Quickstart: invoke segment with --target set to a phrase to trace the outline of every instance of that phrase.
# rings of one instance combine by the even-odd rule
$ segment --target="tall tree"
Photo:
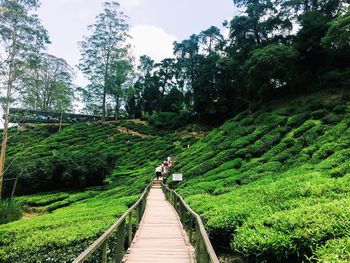
[[[341,54],[349,54],[350,52],[350,7],[347,12],[335,19],[329,23],[330,26],[326,34],[323,38],[321,42],[322,45],[327,48],[337,53]]]
[[[85,37],[81,44],[81,61],[79,67],[89,80],[90,84],[87,92],[93,92],[99,96],[101,93],[102,106],[102,120],[105,120],[106,114],[106,105],[108,92],[111,88],[112,83],[110,80],[115,73],[113,68],[120,59],[122,54],[128,47],[126,43],[129,38],[129,25],[127,22],[127,17],[120,9],[120,4],[114,1],[104,2],[104,10],[97,16],[97,20],[94,25],[88,26],[92,33],[90,36]]]
[[[160,83],[159,79],[156,75],[152,75],[148,77],[147,76],[142,93],[142,103],[144,111],[150,115],[151,115],[155,112],[159,112],[161,110],[162,104],[162,94],[160,91],[159,86],[160,88]]]
[[[159,86],[163,99],[165,95],[165,94],[170,91],[170,89],[174,86],[175,66],[175,60],[170,58],[165,58],[167,59],[163,59],[160,63],[155,64],[154,69],[155,70],[154,75],[158,78],[159,82]]]
[[[150,76],[152,71],[153,71],[154,66],[155,62],[149,56],[145,55],[144,55],[140,57],[139,62],[138,71],[139,75],[139,79],[144,79],[147,77],[145,76]]]
[[[108,92],[112,97],[114,101],[115,105],[115,109],[114,114],[115,120],[118,120],[122,99],[126,98],[128,90],[126,86],[133,68],[133,66],[130,59],[124,59],[129,56],[125,55],[114,62],[111,66],[111,73],[108,79]]]
[[[18,91],[28,66],[35,58],[40,51],[48,41],[48,35],[46,31],[42,26],[37,16],[31,13],[39,6],[38,1],[32,0],[2,0],[0,3],[0,43],[1,47],[0,68],[0,87],[5,95],[2,100],[4,115],[4,126],[2,140],[0,159],[0,198],[1,198],[3,175],[4,177],[4,170],[7,142],[7,137],[9,125],[9,111],[15,95]]]
[[[339,16],[343,12],[345,7],[349,5],[349,0],[279,0],[281,7],[287,11],[291,17],[293,17],[297,20],[301,16],[311,12],[318,12],[326,16],[330,19]]]
[[[171,88],[171,89],[166,95],[164,99],[163,111],[166,112],[170,112],[179,113],[184,109],[185,99],[183,94],[178,88],[174,87]]]
[[[185,92],[186,96],[186,100],[187,108],[191,109],[193,106],[193,93],[194,85],[197,76],[196,72],[196,68],[198,64],[199,44],[199,36],[194,34],[189,37],[191,38],[186,39],[181,42],[174,42],[174,53],[177,58],[177,65],[176,78],[178,83],[180,87],[179,88]]]
[[[23,83],[23,87],[20,92],[20,103],[29,109],[48,111],[58,111],[65,112],[72,109],[72,107],[74,96],[74,86],[73,81],[75,74],[73,68],[69,66],[67,62],[63,59],[44,53],[38,58],[38,62],[34,64],[34,66],[27,70],[28,72],[28,76]]]
[[[141,118],[142,116],[142,88],[139,81],[136,81],[135,83],[126,90],[127,95],[126,96],[126,104],[125,106],[128,116],[133,119],[136,118]]]
[[[218,51],[219,48],[223,46],[224,38],[220,31],[220,29],[214,26],[212,26],[206,30],[202,31],[199,36],[200,41],[203,46],[203,48],[207,55],[213,55],[214,52]]]
[[[177,56],[178,62],[184,72],[184,77],[186,81],[184,84],[190,89],[191,89],[196,77],[195,70],[195,68],[197,64],[197,57],[199,50],[199,39],[198,35],[193,35],[188,39],[184,40],[181,42],[175,42],[174,45],[174,54]]]
[[[288,38],[286,37],[292,28],[292,24],[288,17],[286,17],[284,12],[274,0],[233,0],[237,7],[243,9],[243,14],[234,17],[228,25],[230,30],[231,49],[231,53],[238,54],[238,58],[242,61],[246,59],[252,50],[263,46],[272,43],[286,42]]]
[[[244,65],[243,69],[246,74],[246,79],[245,83],[246,89],[246,94],[245,98],[250,102],[256,103],[256,102],[260,103],[264,100],[270,98],[277,89],[284,89],[286,94],[288,92],[286,89],[290,88],[293,81],[293,76],[295,76],[293,69],[295,67],[298,56],[298,53],[293,46],[279,45],[272,44],[263,48],[254,50]]]

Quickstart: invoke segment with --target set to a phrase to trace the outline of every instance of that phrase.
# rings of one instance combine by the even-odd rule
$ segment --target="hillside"
[[[153,135],[153,130],[145,125],[128,122],[118,124],[113,123],[103,124],[78,124],[66,126],[60,133],[54,127],[45,125],[28,128],[22,131],[12,130],[12,135],[18,140],[12,140],[9,149],[9,163],[16,158],[14,163],[10,170],[9,176],[14,175],[20,167],[26,167],[26,171],[20,175],[17,193],[57,191],[51,193],[17,197],[16,201],[24,206],[25,212],[23,219],[0,226],[0,262],[70,262],[78,255],[115,221],[117,217],[124,213],[137,199],[153,175],[155,165],[168,156],[176,155],[197,139],[191,138],[181,138],[171,134]],[[129,127],[126,133],[120,132],[121,127]],[[143,136],[132,135],[136,133]],[[101,180],[91,180],[97,178]]]
[[[176,170],[185,174],[186,180],[178,186],[178,192],[183,195],[192,208],[202,215],[217,251],[235,256],[237,262],[300,262],[304,260],[314,262],[350,262],[350,238],[349,234],[350,224],[350,101],[349,92],[342,93],[322,93],[296,100],[289,103],[278,104],[253,112],[243,112],[210,133],[179,156]]]
[[[16,160],[10,170],[10,176],[16,174],[21,166],[28,167],[20,176],[18,193],[34,193],[38,194],[16,197],[17,202],[23,205],[25,212],[24,219],[0,226],[0,262],[69,262],[106,229],[136,200],[153,175],[155,165],[166,156],[177,156],[177,161],[173,171],[184,173],[185,181],[175,187],[193,209],[203,217],[206,227],[218,254],[233,262],[349,262],[350,196],[350,129],[350,98],[347,91],[334,93],[330,92],[319,93],[286,102],[276,102],[260,110],[241,113],[201,138],[190,137],[193,133],[157,131],[143,122],[134,121],[100,124],[78,124],[66,126],[59,134],[56,128],[46,125],[30,127],[22,131],[12,130],[17,139],[9,148],[9,160]],[[38,193],[42,188],[52,193]],[[100,179],[91,181],[90,177]]]

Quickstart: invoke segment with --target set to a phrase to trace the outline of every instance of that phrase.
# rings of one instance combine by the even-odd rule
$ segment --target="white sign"
[[[183,179],[183,175],[181,174],[172,174],[172,180],[175,181],[182,181]]]

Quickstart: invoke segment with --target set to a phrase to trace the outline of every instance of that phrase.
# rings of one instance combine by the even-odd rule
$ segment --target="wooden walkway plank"
[[[191,263],[195,262],[194,257],[194,248],[189,244],[188,239],[176,212],[169,202],[166,199],[159,182],[155,182],[149,193],[147,200],[146,209],[139,229],[136,234],[128,253],[124,258],[124,262],[131,263],[149,262],[156,263]]]

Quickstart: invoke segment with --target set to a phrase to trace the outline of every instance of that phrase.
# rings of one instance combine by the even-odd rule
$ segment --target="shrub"
[[[186,112],[181,112],[180,114],[176,113],[164,112],[162,112],[157,114],[153,115],[148,119],[148,123],[158,129],[173,130],[177,129],[181,127],[185,126],[194,120],[192,115],[190,113]]]
[[[323,106],[323,100],[321,98],[317,97],[310,97],[305,103],[305,107],[307,110],[311,110],[313,111],[321,109]]]
[[[316,122],[312,121],[306,121],[303,125],[298,128],[294,130],[293,135],[294,138],[297,138],[304,134],[306,131],[316,126],[317,125]]]
[[[336,114],[345,114],[348,108],[346,105],[336,105],[333,110]]]
[[[47,206],[46,209],[49,212],[51,212],[57,209],[68,206],[72,203],[71,202],[67,200],[61,200],[63,201],[56,202]]]
[[[306,206],[291,210],[276,213],[264,218],[255,220],[245,224],[237,230],[236,235],[232,243],[234,250],[246,256],[255,256],[260,259],[281,261],[286,260],[292,256],[304,258],[302,256],[311,254],[310,247],[314,247],[318,244],[324,241],[342,236],[348,227],[350,227],[350,211],[348,208],[349,200],[340,201],[336,200],[325,204],[321,204],[313,206]]]
[[[335,145],[332,143],[328,143],[324,145],[318,150],[313,154],[312,159],[313,161],[318,162],[324,160],[330,156],[334,153],[336,149],[335,150]]]
[[[343,237],[345,238],[340,238],[334,239],[327,241],[325,245],[318,247],[314,254],[314,255],[315,256],[311,258],[317,260],[317,262],[322,263],[326,263],[330,262],[335,263],[346,263],[350,261],[350,237]]]
[[[249,262],[309,262],[308,258],[316,261],[322,256],[313,252],[330,241],[347,237],[350,224],[349,196],[350,192],[349,177],[350,139],[348,111],[343,109],[334,110],[340,105],[346,105],[348,102],[341,102],[339,96],[332,94],[326,96],[304,101],[300,100],[277,111],[262,110],[248,114],[242,114],[209,134],[179,156],[178,165],[184,167],[190,162],[192,166],[199,167],[200,163],[214,161],[220,166],[206,167],[209,171],[196,177],[187,177],[186,182],[179,186],[178,191],[185,196],[191,207],[203,217],[206,227],[217,247],[227,249],[231,243],[233,251],[229,254],[237,254]],[[325,122],[324,118],[334,113],[339,122]],[[206,155],[214,149],[219,149],[214,156]],[[287,122],[281,118],[281,114],[288,116]],[[327,254],[334,256],[330,250],[322,250]],[[333,257],[321,254],[327,260]],[[232,144],[227,148],[228,139]],[[340,256],[348,253],[337,252]]]
[[[3,224],[9,223],[10,222],[15,221],[21,218],[23,209],[21,205],[15,201],[13,200],[7,199],[9,200],[3,199],[1,199],[0,202],[0,225]],[[1,240],[0,243],[1,245]]]
[[[305,122],[308,118],[308,114],[302,113],[298,114],[297,114],[290,117],[289,118],[287,122],[287,125],[290,127],[294,128],[299,126]]]
[[[320,109],[311,113],[311,118],[316,119],[321,119],[328,114],[328,111],[324,109]]]
[[[350,164],[348,163],[344,163],[337,166],[337,167],[331,170],[330,169],[329,175],[330,177],[337,178],[342,177],[349,173],[350,173]]]
[[[329,114],[323,118],[322,117],[322,121],[326,124],[334,125],[340,122],[342,119],[341,117],[333,113],[331,113]]]

